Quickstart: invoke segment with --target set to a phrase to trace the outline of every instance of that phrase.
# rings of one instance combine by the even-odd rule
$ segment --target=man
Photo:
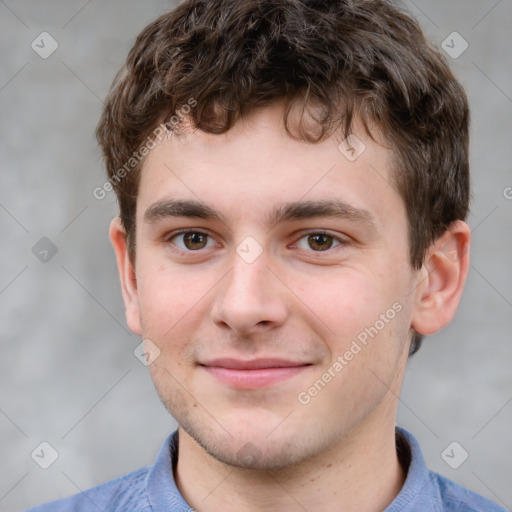
[[[128,326],[143,338],[149,370],[161,400],[180,426],[164,443],[154,465],[36,511],[316,511],[498,511],[503,509],[427,469],[413,435],[395,426],[398,397],[408,357],[419,348],[422,336],[437,332],[451,321],[457,309],[468,271],[470,231],[465,221],[469,204],[468,113],[466,95],[436,50],[426,42],[417,24],[385,0],[285,1],[188,0],[147,27],[138,37],[106,101],[97,134],[104,153],[110,183],[119,199],[120,216],[111,223],[110,235],[117,257]]]

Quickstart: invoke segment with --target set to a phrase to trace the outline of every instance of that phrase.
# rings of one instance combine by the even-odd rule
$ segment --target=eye
[[[326,251],[335,247],[344,244],[341,240],[333,236],[323,232],[314,232],[316,233],[311,233],[303,237],[296,243],[296,247],[307,250],[311,249],[316,252]]]
[[[215,241],[207,234],[199,231],[185,231],[173,235],[167,240],[183,251],[196,251],[210,247],[215,245]]]

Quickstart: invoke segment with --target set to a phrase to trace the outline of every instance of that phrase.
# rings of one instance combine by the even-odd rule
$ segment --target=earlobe
[[[422,269],[418,274],[418,285],[413,317],[411,326],[420,334],[429,335],[438,331],[450,323],[456,312],[466,280],[469,267],[469,251],[471,235],[469,226],[464,221],[455,221],[432,245],[427,252]]]
[[[140,316],[139,302],[135,270],[132,265],[128,253],[126,241],[126,232],[120,218],[116,217],[112,221],[110,225],[109,234],[116,256],[121,285],[122,295],[125,307],[125,313],[128,326],[134,333],[140,335],[142,334]]]

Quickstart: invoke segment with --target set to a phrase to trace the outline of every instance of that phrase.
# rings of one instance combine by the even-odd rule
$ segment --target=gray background
[[[126,328],[113,251],[106,236],[110,219],[117,213],[113,194],[98,202],[91,192],[105,180],[93,133],[107,89],[139,30],[173,4],[164,1],[124,2],[120,0],[26,1],[0,0],[1,73],[0,78],[1,164],[0,209],[0,345],[0,512],[16,511],[44,501],[70,495],[151,462],[159,446],[176,424],[160,404],[145,368],[132,354],[140,340]],[[410,361],[397,422],[417,435],[430,468],[510,508],[512,504],[512,405],[511,366],[512,290],[511,251],[512,188],[512,141],[511,0],[416,0],[405,3],[437,46],[451,33],[457,30],[470,46],[457,60],[447,57],[469,94],[473,112],[472,139],[473,205],[469,222],[473,230],[472,263],[464,299],[453,323],[442,332],[427,339],[420,353]],[[49,442],[60,455],[54,464],[44,471],[31,459],[31,452],[43,441]],[[455,440],[469,453],[469,458],[455,471],[444,462],[440,453]],[[48,59],[42,59],[30,46],[42,31],[48,31],[60,46]],[[45,263],[38,260],[31,249],[43,237],[48,237],[59,251]]]

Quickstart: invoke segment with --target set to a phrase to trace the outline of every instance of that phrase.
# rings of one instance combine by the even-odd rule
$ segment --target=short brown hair
[[[183,105],[195,104],[186,116],[193,126],[210,133],[225,133],[244,115],[279,100],[284,101],[286,129],[291,136],[314,144],[339,130],[346,135],[350,133],[355,118],[360,119],[370,135],[370,125],[377,128],[394,155],[393,184],[403,199],[407,211],[411,266],[416,269],[421,268],[427,248],[456,220],[466,218],[469,206],[468,124],[469,116],[466,94],[441,55],[424,37],[418,24],[389,0],[246,0],[186,0],[177,7],[148,25],[137,38],[108,95],[97,131],[97,138],[102,148],[109,178],[117,195],[131,260],[135,261],[135,211],[142,160],[133,160],[131,170],[125,166],[145,141],[153,138],[160,123],[169,123]],[[319,105],[321,113],[314,131],[299,123],[299,129],[293,134],[288,122],[291,106],[298,103],[304,106]],[[411,353],[419,348],[421,336],[414,334]]]

